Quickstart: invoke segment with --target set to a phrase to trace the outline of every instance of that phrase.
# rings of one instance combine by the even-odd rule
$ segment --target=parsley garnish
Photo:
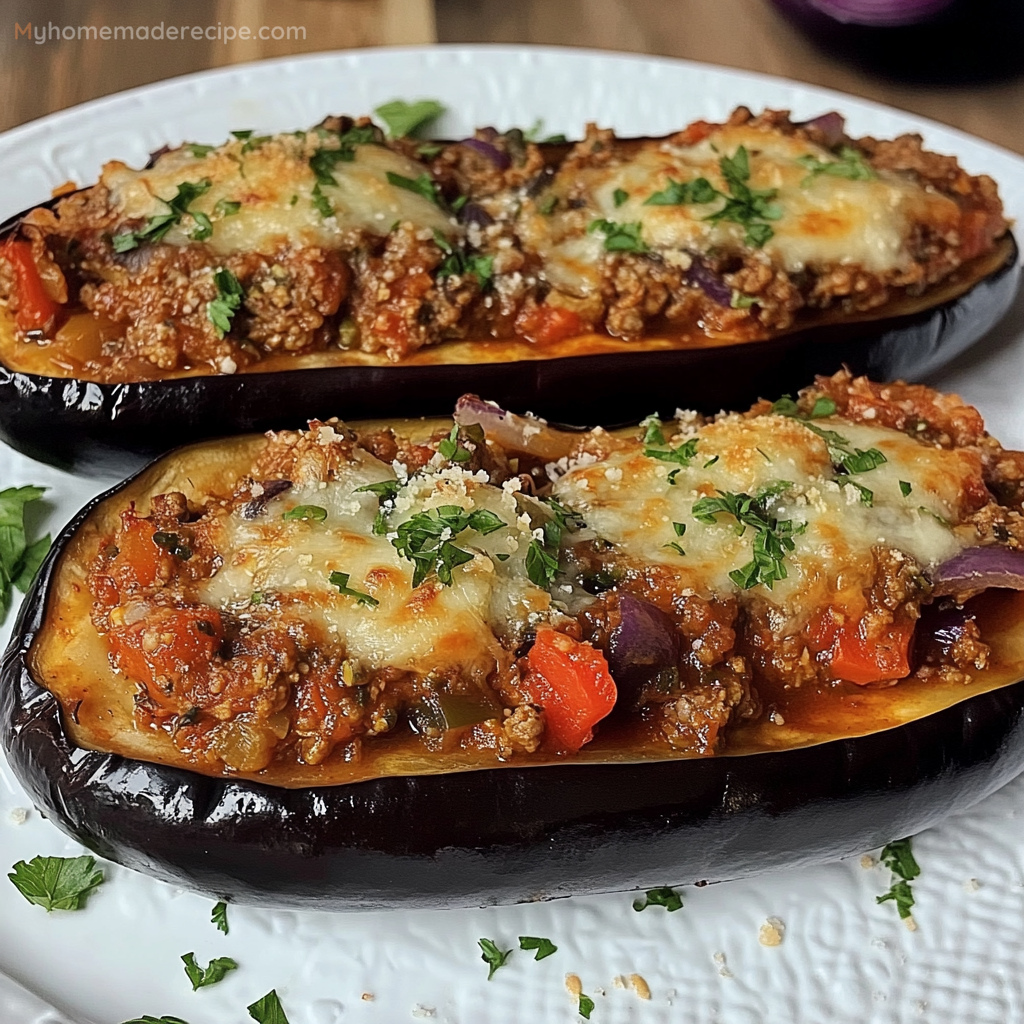
[[[434,204],[438,204],[437,186],[429,174],[425,172],[413,179],[388,171],[386,175],[388,182],[392,185],[420,195]]]
[[[314,521],[321,522],[327,519],[328,511],[322,507],[314,505],[298,505],[284,512],[281,516],[282,520],[289,521],[301,520],[302,521]]]
[[[906,497],[910,495],[912,491],[912,486],[910,482],[901,480],[899,482],[899,487],[902,495]]]
[[[672,522],[673,529],[677,537],[685,536],[686,528],[686,523]],[[673,541],[662,546],[675,550],[680,556],[685,556],[685,551],[678,542]]]
[[[366,125],[352,128],[341,134],[326,133],[328,137],[336,138],[339,144],[335,147],[322,147],[315,151],[309,160],[309,165],[317,180],[317,184],[333,186],[338,184],[332,170],[338,163],[354,161],[356,153],[355,146],[373,144],[378,140],[373,126]]]
[[[536,950],[535,960],[539,961],[555,953],[558,947],[553,944],[548,938],[543,937],[521,936],[519,938],[520,949],[525,950]]]
[[[233,130],[229,133],[239,140],[247,140],[252,137],[254,132],[253,128],[248,130]]]
[[[322,193],[319,181],[314,187],[311,193],[311,203],[324,219],[328,219],[336,214],[329,199]]]
[[[722,194],[705,178],[701,177],[684,183],[669,178],[667,187],[663,190],[654,193],[645,200],[644,205],[669,205],[702,204],[710,203]]]
[[[727,514],[736,518],[736,531],[741,537],[748,526],[755,530],[752,561],[740,568],[729,573],[730,579],[743,590],[750,589],[760,583],[772,590],[774,582],[786,578],[788,573],[783,560],[787,552],[794,550],[795,544],[792,538],[804,532],[806,524],[794,525],[792,520],[779,521],[765,506],[771,495],[764,493],[756,497],[745,494],[718,491],[718,497],[704,497],[693,504],[692,513],[696,520],[707,525],[715,525],[717,514]]]
[[[440,441],[437,448],[438,453],[445,459],[457,464],[469,461],[471,457],[470,451],[458,444],[458,427],[456,423],[452,428],[448,436]]]
[[[720,456],[716,455],[711,457],[708,461],[703,464],[703,468],[708,468],[712,466],[720,460]]]
[[[216,148],[215,146],[195,143],[190,143],[185,145],[192,156],[197,159],[205,157]]]
[[[643,444],[647,445],[666,445],[666,440],[661,428],[662,424],[657,414],[651,414],[643,419],[638,426],[644,428]]]
[[[401,485],[397,480],[385,480],[378,482],[364,485],[355,489],[353,493],[361,493],[365,492],[374,494],[378,498],[378,502],[392,501],[396,497]]]
[[[604,250],[611,252],[622,252],[645,253],[649,251],[641,236],[642,225],[639,221],[630,223],[621,224],[604,219],[596,219],[590,223],[587,229],[589,233],[599,232],[604,235]]]
[[[620,188],[614,190],[612,195],[614,206],[617,208],[621,207],[629,198],[629,192]]]
[[[377,107],[374,111],[386,124],[390,138],[401,138],[412,134],[444,113],[446,107],[436,100],[428,99],[410,103],[402,100],[394,100]]]
[[[562,540],[566,532],[575,532],[585,525],[582,517],[553,498],[541,499],[551,512],[551,517],[542,524],[543,542],[534,538],[528,548],[525,563],[528,577],[536,585],[543,588],[551,584],[554,580],[559,569],[559,553]]]
[[[810,172],[801,182],[801,186],[805,187],[821,174],[855,180],[872,180],[878,176],[859,151],[849,146],[842,146],[838,160],[822,161],[812,155],[807,155],[797,158],[797,162]]]
[[[207,967],[202,969],[196,961],[194,951],[182,955],[181,959],[185,966],[185,972],[191,982],[193,991],[215,984],[223,980],[229,971],[237,969],[238,965],[236,961],[229,957],[220,957],[212,959]]]
[[[894,900],[900,919],[910,918],[914,900],[910,883],[920,875],[920,868],[913,856],[910,837],[886,845],[881,851],[880,860],[899,880],[894,882],[886,893],[876,898],[876,903],[879,904]]]
[[[830,459],[836,469],[841,469],[848,474],[868,472],[887,462],[885,455],[876,448],[864,450],[851,446],[849,441],[838,432],[821,428],[808,420],[834,415],[836,408],[834,401],[827,398],[818,398],[808,418],[803,416],[790,396],[784,396],[772,405],[773,412],[796,419],[826,442]]]
[[[732,289],[730,301],[730,307],[737,309],[749,309],[759,302],[758,297],[745,294],[736,289]]]
[[[419,159],[431,159],[439,154],[445,147],[439,143],[427,143],[417,147],[416,154]]]
[[[221,198],[214,206],[214,214],[221,218],[233,215],[238,213],[242,205],[240,201],[233,201]]]
[[[276,990],[272,990],[260,999],[247,1007],[250,1016],[260,1024],[289,1024]]]
[[[391,542],[400,555],[414,563],[413,587],[417,587],[432,574],[436,573],[439,582],[444,585],[452,585],[452,569],[473,559],[473,554],[456,546],[452,541],[468,528],[484,535],[508,525],[489,510],[479,509],[469,512],[456,505],[447,505],[417,513],[397,527],[397,535]]]
[[[441,233],[435,230],[434,234],[435,242],[447,256],[438,268],[436,276],[439,281],[451,276],[461,276],[472,274],[477,278],[481,289],[485,289],[492,283],[494,256],[467,253],[464,249],[455,249]]]
[[[211,923],[215,925],[219,931],[226,935],[229,933],[229,926],[227,914],[227,904],[221,900],[213,908],[211,914]],[[258,603],[255,599],[258,594],[253,594],[253,603]],[[262,600],[262,594],[259,599]]]
[[[31,903],[41,906],[48,912],[55,910],[77,911],[83,908],[89,897],[104,880],[103,872],[96,868],[95,858],[88,856],[73,858],[36,856],[30,862],[18,861],[8,877],[25,898]]]
[[[578,1010],[579,1014],[586,1019],[590,1019],[591,1014],[595,1007],[595,1003],[590,997],[582,993],[579,995]]]
[[[492,939],[482,938],[477,941],[482,951],[481,959],[489,966],[488,981],[493,978],[495,972],[507,962],[512,950],[501,951]]]
[[[252,136],[246,139],[241,149],[242,154],[247,153],[271,140],[272,136],[267,135],[263,136]]]
[[[328,580],[331,585],[336,587],[341,595],[355,598],[358,605],[363,605],[369,607],[375,607],[379,605],[379,601],[370,595],[348,587],[350,574],[337,571],[332,571],[329,575]]]
[[[874,491],[852,480],[847,480],[843,482],[845,486],[851,486],[859,493],[861,502],[869,507],[873,506]]]
[[[193,554],[191,549],[177,533],[157,531],[152,536],[153,542],[173,556],[182,560],[188,560]]]
[[[547,216],[552,214],[558,203],[558,197],[554,195],[548,195],[537,204],[537,208],[540,213]]]
[[[683,899],[673,887],[660,887],[646,891],[644,899],[633,900],[633,909],[638,912],[642,911],[652,906],[662,906],[669,912],[677,911],[683,907]]]
[[[207,317],[214,326],[218,336],[222,338],[230,331],[233,318],[240,308],[244,297],[244,291],[236,276],[229,270],[222,268],[214,272],[214,282],[218,290],[216,298],[207,304]]]
[[[135,232],[126,232],[114,236],[111,240],[115,252],[122,253],[134,249],[142,242],[158,243],[175,226],[181,223],[184,216],[189,213],[190,204],[210,189],[212,183],[210,179],[204,178],[197,182],[184,182],[178,185],[176,195],[169,200],[160,199],[169,209],[168,213],[159,214],[151,217],[143,228]],[[204,214],[191,214],[199,227],[192,237],[199,233],[201,238],[208,237],[208,234],[201,234],[210,221]]]
[[[671,471],[667,478],[670,484],[674,485],[680,469],[689,466],[696,455],[698,443],[698,438],[692,438],[675,447],[666,450],[652,447],[645,447],[643,452],[644,456],[661,461],[677,464],[677,468]]]
[[[51,539],[49,534],[28,545],[25,526],[25,506],[43,496],[45,488],[29,485],[9,488],[0,492],[0,620],[5,615],[13,585],[23,592],[27,591],[50,546]]]
[[[762,247],[775,233],[767,222],[781,219],[782,208],[773,201],[778,193],[776,189],[756,190],[749,187],[750,170],[748,152],[742,144],[732,157],[722,156],[718,164],[730,192],[723,208],[704,219],[714,223],[722,221],[734,222],[746,228],[745,243],[753,247]]]

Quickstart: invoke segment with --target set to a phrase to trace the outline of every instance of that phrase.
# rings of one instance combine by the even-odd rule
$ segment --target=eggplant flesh
[[[143,492],[160,493],[179,479],[174,455],[88,505],[58,538],[26,600],[0,670],[0,736],[12,768],[40,810],[58,826],[99,855],[216,898],[273,906],[330,909],[447,907],[510,903],[658,885],[724,880],[777,868],[847,857],[923,829],[985,797],[1024,768],[1024,596],[994,592],[983,635],[993,645],[995,667],[938,701],[908,695],[901,712],[879,730],[761,753],[649,761],[577,762],[414,774],[394,774],[343,785],[269,785],[258,778],[210,777],[182,768],[93,749],[77,728],[78,705],[43,688],[39,653],[56,627],[76,628],[61,618],[60,587],[75,585],[84,546],[103,533],[96,520],[110,506]],[[237,461],[238,443],[202,446],[208,453],[203,472],[215,476]],[[899,704],[901,688],[878,692]]]
[[[1015,238],[1007,233],[991,252],[973,259],[921,296],[901,295],[868,314],[845,316],[832,310],[797,322],[795,328],[764,340],[682,346],[668,334],[627,343],[603,335],[571,340],[560,355],[558,346],[540,349],[522,340],[447,342],[430,348],[397,365],[383,357],[342,351],[270,358],[265,367],[229,375],[187,374],[154,381],[108,383],[28,372],[0,363],[0,440],[35,459],[87,475],[124,475],[174,447],[213,437],[299,426],[309,418],[444,415],[467,391],[486,395],[506,408],[527,408],[554,422],[612,425],[635,421],[655,410],[667,415],[680,403],[703,412],[750,406],[757,398],[791,392],[817,374],[831,374],[843,366],[876,379],[920,379],[956,357],[993,327],[1010,308],[1019,286],[1020,268]],[[16,231],[23,214],[0,226],[0,239]],[[0,335],[14,331],[12,321],[0,315]]]

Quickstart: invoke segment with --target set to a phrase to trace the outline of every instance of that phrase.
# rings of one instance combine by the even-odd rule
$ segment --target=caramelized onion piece
[[[930,574],[934,584],[933,595],[938,596],[951,595],[961,602],[987,589],[1001,589],[1024,590],[1024,553],[997,546],[968,548],[939,566]]]
[[[486,436],[507,450],[528,453],[546,461],[554,461],[567,456],[573,451],[579,438],[578,434],[554,429],[543,421],[533,417],[515,415],[474,395],[464,395],[457,402],[454,414],[455,421],[462,426],[479,425]]]

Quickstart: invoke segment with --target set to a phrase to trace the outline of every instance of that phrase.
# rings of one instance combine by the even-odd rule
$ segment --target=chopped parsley
[[[638,912],[642,911],[652,906],[663,906],[667,912],[673,912],[683,908],[683,899],[674,888],[666,886],[648,890],[643,899],[637,899],[633,901],[633,909]]]
[[[486,289],[492,284],[494,257],[475,253],[468,253],[464,250],[454,248],[444,235],[435,230],[434,237],[436,243],[447,256],[439,267],[436,275],[438,280],[443,280],[451,276],[464,276],[469,273],[475,276],[482,290]]]
[[[920,868],[913,856],[910,837],[886,845],[881,851],[880,860],[896,876],[889,890],[884,894],[876,898],[876,903],[880,904],[889,901],[895,902],[900,919],[909,919],[915,901],[910,883],[920,875]]]
[[[901,493],[904,497],[908,497],[912,491],[912,486],[910,482],[901,480],[899,482],[899,486]]]
[[[458,439],[459,428],[456,423],[452,428],[448,436],[440,441],[437,448],[438,453],[444,458],[454,463],[459,464],[469,461],[472,457],[470,451],[459,444]]]
[[[260,999],[247,1007],[249,1015],[259,1024],[289,1024],[288,1020],[276,991],[273,989]]]
[[[736,289],[732,289],[730,301],[730,307],[737,309],[748,309],[758,303],[757,297],[745,294]]]
[[[251,138],[255,132],[252,128],[247,130],[233,130],[229,133],[239,140],[247,140]]]
[[[873,507],[874,492],[870,489],[852,480],[844,480],[843,484],[854,488],[859,494],[861,503],[869,507]]]
[[[439,205],[437,186],[431,176],[425,172],[413,179],[388,171],[386,175],[388,182],[393,186],[398,187],[419,195],[433,203]]]
[[[714,525],[719,514],[731,515],[736,521],[736,531],[741,537],[749,526],[754,532],[752,560],[741,568],[730,572],[729,577],[739,588],[747,590],[761,583],[772,590],[774,582],[787,578],[788,573],[783,560],[786,553],[794,550],[795,544],[792,538],[804,532],[806,524],[795,525],[792,520],[778,520],[766,507],[768,500],[775,495],[763,493],[758,496],[718,491],[718,497],[704,497],[693,504],[692,513],[696,520],[706,525]]]
[[[482,951],[481,958],[489,967],[488,981],[492,979],[496,971],[507,963],[512,950],[502,951],[492,939],[482,938],[477,941]]]
[[[318,185],[336,186],[337,182],[333,172],[335,166],[339,163],[353,162],[356,154],[356,146],[373,144],[379,139],[372,125],[365,125],[351,128],[343,133],[325,133],[325,137],[338,141],[338,146],[322,147],[318,148],[309,159],[309,165],[315,176]]]
[[[452,541],[468,528],[484,535],[508,525],[491,511],[480,509],[468,512],[456,505],[446,505],[415,514],[397,527],[397,534],[391,542],[400,555],[414,563],[413,588],[435,573],[441,585],[452,585],[452,569],[474,559],[472,553],[456,546]]]
[[[729,193],[722,208],[705,219],[713,223],[725,221],[739,224],[746,229],[745,242],[752,247],[761,248],[775,233],[768,222],[778,220],[783,216],[781,207],[773,201],[777,195],[777,189],[760,190],[752,189],[748,184],[750,176],[749,157],[746,148],[741,145],[732,157],[722,156],[719,162],[720,171],[725,179]]]
[[[262,136],[251,136],[245,140],[244,144],[241,149],[242,154],[250,152],[256,148],[271,140],[273,136],[267,135]]]
[[[639,221],[621,224],[604,219],[596,219],[590,223],[587,229],[589,233],[600,233],[604,235],[604,250],[610,252],[621,252],[644,253],[650,251],[641,236],[642,225]]]
[[[864,156],[860,151],[848,146],[843,146],[840,151],[838,160],[822,161],[810,154],[797,158],[797,162],[809,172],[800,184],[805,187],[821,175],[825,175],[855,180],[871,180],[877,178],[877,174],[866,161]]]
[[[535,960],[539,961],[555,953],[558,947],[553,944],[549,939],[544,937],[520,936],[519,941],[520,949],[528,951],[535,950]]]
[[[221,218],[237,214],[241,208],[241,202],[228,200],[222,198],[214,205],[214,214]]]
[[[537,208],[540,213],[547,216],[552,214],[558,203],[558,197],[554,195],[548,195],[537,204]]]
[[[9,603],[12,586],[25,593],[28,589],[50,546],[51,540],[49,534],[32,543],[28,544],[25,522],[25,510],[27,505],[40,499],[45,492],[45,488],[29,485],[12,487],[0,491],[0,620],[4,616]]]
[[[644,430],[643,443],[646,445],[664,445],[667,443],[662,429],[662,424],[657,414],[651,414],[643,419],[639,424]]]
[[[584,993],[580,993],[578,1003],[578,1013],[584,1018],[589,1020],[595,1007],[594,1001]]]
[[[200,233],[202,238],[209,237],[208,234],[201,234],[209,224],[209,220],[204,214],[190,214],[189,207],[192,202],[207,192],[212,184],[211,179],[205,178],[197,182],[183,182],[178,185],[176,195],[168,200],[159,199],[168,207],[169,212],[155,215],[149,219],[144,227],[137,231],[121,233],[112,237],[111,242],[115,252],[120,253],[130,251],[143,242],[156,243],[162,240],[173,227],[180,224],[186,215],[192,216],[198,226],[191,237],[196,237],[196,232]]]
[[[441,153],[444,147],[441,143],[426,143],[417,147],[416,154],[419,159],[431,159]]]
[[[703,464],[703,468],[708,468],[712,466],[720,460],[720,456],[715,455]]]
[[[549,552],[539,540],[533,539],[528,548],[525,563],[528,577],[535,585],[544,588],[553,583],[559,568],[559,561],[557,557]]]
[[[211,914],[211,923],[226,936],[229,932],[229,926],[227,914],[227,904],[223,901],[219,901],[213,908]],[[255,599],[257,595],[254,593],[253,598]],[[262,601],[262,594],[260,598]],[[254,603],[257,603],[254,599]]]
[[[193,991],[216,984],[224,979],[229,972],[238,968],[237,962],[229,957],[220,957],[212,959],[207,967],[203,968],[196,962],[194,951],[182,955],[185,972],[191,982]]]
[[[198,159],[203,158],[213,151],[216,147],[212,145],[193,143],[188,143],[185,148],[189,150],[191,157]]]
[[[17,861],[8,877],[27,901],[42,907],[48,912],[55,910],[77,911],[84,907],[89,897],[104,880],[103,872],[97,868],[93,856],[82,856],[74,858],[36,856],[29,862]]]
[[[686,523],[672,522],[673,529],[677,537],[685,536],[686,528]],[[662,546],[676,551],[680,556],[685,556],[685,551],[677,541],[672,541]]]
[[[357,605],[362,605],[368,607],[375,607],[379,606],[379,601],[370,595],[353,589],[348,586],[350,574],[332,570],[327,579],[331,585],[336,587],[341,595],[355,598]]]
[[[390,138],[401,138],[411,135],[444,113],[445,106],[433,98],[411,102],[394,100],[375,108],[374,112],[386,124]]]
[[[629,198],[629,192],[620,188],[614,190],[612,195],[614,206],[617,208],[621,207]]]
[[[322,193],[319,181],[314,187],[311,193],[311,203],[325,220],[335,215],[334,209],[329,199]]]
[[[868,472],[887,462],[885,455],[875,447],[864,450],[851,446],[850,441],[837,432],[820,427],[808,421],[815,419],[834,415],[836,408],[834,401],[828,398],[818,398],[809,416],[802,415],[797,405],[790,396],[784,396],[772,405],[772,412],[796,419],[826,442],[830,459],[836,469],[849,474]]]
[[[193,554],[191,549],[178,534],[171,532],[156,531],[152,536],[153,542],[173,556],[182,560],[188,560]]]
[[[669,178],[667,188],[654,193],[645,200],[644,205],[674,205],[705,204],[713,201],[722,194],[705,178],[701,177],[684,183]]]
[[[326,509],[322,507],[314,505],[299,505],[282,513],[281,518],[286,521],[314,521],[321,522],[327,519],[328,513]]]
[[[393,501],[397,495],[401,485],[397,480],[386,480],[361,486],[355,489],[353,493],[372,493],[378,498],[378,502]]]
[[[549,508],[551,515],[542,525],[543,541],[534,538],[528,548],[525,563],[528,577],[536,585],[543,588],[550,585],[554,580],[559,569],[559,553],[563,537],[566,533],[575,532],[585,526],[583,518],[553,498],[538,499]]]
[[[229,269],[221,268],[214,272],[214,282],[217,288],[217,296],[207,304],[207,317],[213,325],[219,337],[222,338],[230,331],[233,318],[241,307],[244,296],[244,291],[236,276]]]
[[[661,461],[677,464],[677,468],[668,473],[668,482],[674,486],[679,470],[690,465],[697,452],[698,438],[691,438],[675,448],[664,449],[651,447],[645,447],[643,452],[644,456]]]

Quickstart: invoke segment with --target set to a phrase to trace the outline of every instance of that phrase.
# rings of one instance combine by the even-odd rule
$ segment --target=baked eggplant
[[[794,400],[758,404],[748,415],[643,424],[640,434],[597,432],[572,437],[470,398],[459,404],[455,424],[313,424],[309,433],[201,444],[173,454],[91,502],[58,538],[27,598],[2,666],[2,738],[11,766],[45,816],[102,856],[216,897],[271,905],[331,908],[481,905],[726,878],[855,854],[922,829],[984,797],[1024,769],[1024,576],[1019,546],[1023,454],[1001,450],[968,406],[917,386],[875,386],[840,373]],[[168,643],[202,675],[268,649],[254,637],[288,622],[303,601],[328,616],[318,640],[300,648],[284,703],[224,716],[221,688],[166,668]],[[330,730],[333,748],[302,724],[303,691],[337,642],[345,649],[330,671],[366,713],[362,732]],[[596,679],[611,681],[612,704],[566,724],[547,662],[552,636]],[[434,627],[434,602],[458,601],[460,594],[507,617],[482,644],[458,620],[458,605],[440,605],[445,626]],[[505,666],[486,674],[491,717],[464,715],[481,650]],[[440,627],[413,679],[395,635]],[[433,729],[424,713],[426,693],[461,700],[461,719]],[[236,531],[291,537],[290,546],[252,560]],[[219,741],[241,719],[278,737],[277,747]],[[450,535],[418,547],[407,524],[447,515]],[[505,747],[491,742],[523,709],[541,729]],[[478,590],[480,575],[517,581],[516,602],[502,604]],[[511,520],[496,526],[499,488],[525,517],[516,545]],[[354,500],[377,507],[384,532],[356,529]],[[668,545],[641,511],[672,501]],[[194,636],[169,636],[167,614],[182,612],[198,623]],[[792,479],[757,488],[767,458],[783,463]],[[315,565],[307,553],[337,548],[348,572]],[[393,588],[415,606],[415,623],[403,622]],[[640,501],[616,512],[622,478]],[[211,538],[231,535],[235,546],[211,557]],[[220,599],[199,607],[197,593],[213,581]],[[245,602],[227,597],[252,570]],[[746,473],[750,495],[721,486]],[[467,520],[455,528],[452,505],[453,486]],[[535,479],[537,494],[525,493],[516,469]],[[354,552],[371,546],[372,558],[357,566]],[[467,669],[458,690],[452,663]],[[371,652],[391,644],[382,666]],[[545,464],[557,479],[544,493]],[[704,598],[684,586],[701,579]]]
[[[682,401],[705,410],[746,406],[760,393],[789,391],[814,374],[842,366],[886,380],[929,373],[983,335],[1007,311],[1019,283],[1017,253],[992,180],[964,173],[951,158],[925,152],[915,135],[888,142],[846,137],[837,114],[800,125],[773,111],[755,117],[741,107],[726,124],[697,123],[665,139],[621,139],[592,127],[578,144],[537,143],[486,128],[457,144],[388,139],[371,122],[332,117],[312,131],[264,137],[244,133],[221,147],[190,144],[158,154],[142,172],[111,162],[96,185],[20,215],[0,231],[0,438],[31,456],[85,472],[123,468],[179,444],[230,433],[294,425],[312,416],[442,415],[468,390],[564,423],[622,423]]]

